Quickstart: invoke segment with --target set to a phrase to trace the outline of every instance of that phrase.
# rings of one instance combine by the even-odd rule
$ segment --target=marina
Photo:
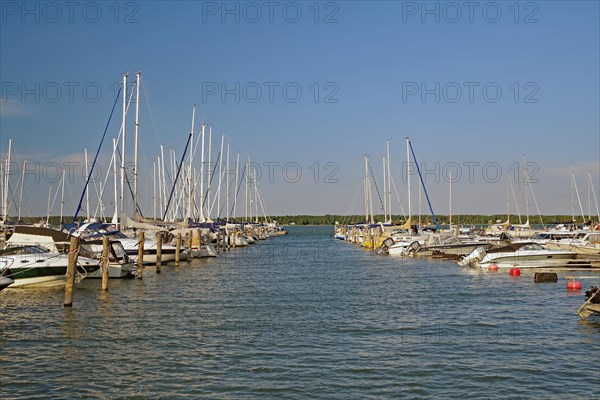
[[[56,397],[122,397],[203,396],[228,397],[280,396],[288,398],[343,398],[376,395],[386,397],[427,397],[432,391],[444,397],[456,397],[467,391],[474,397],[596,397],[599,380],[593,365],[598,349],[599,320],[592,316],[582,321],[576,312],[584,296],[566,290],[564,274],[559,272],[559,282],[536,284],[525,271],[520,277],[460,269],[453,261],[386,257],[331,239],[331,227],[297,227],[288,227],[289,235],[225,253],[216,258],[193,259],[189,264],[163,266],[161,275],[147,267],[142,280],[111,280],[109,292],[102,294],[98,280],[87,279],[75,288],[73,308],[62,308],[63,291],[1,291],[0,298],[2,314],[1,359],[3,366],[0,384],[9,397],[39,397],[51,392]],[[93,379],[74,379],[64,364]],[[430,386],[432,377],[453,385]],[[115,377],[114,364],[128,372]],[[597,280],[579,279],[587,284]]]
[[[506,399],[600,399],[600,2],[313,1],[303,2],[183,1],[48,2],[29,0],[0,2],[0,397],[4,399]]]

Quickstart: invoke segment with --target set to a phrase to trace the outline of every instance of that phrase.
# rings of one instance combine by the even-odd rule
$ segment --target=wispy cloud
[[[26,108],[24,103],[13,99],[4,99],[0,101],[0,117],[18,117],[30,115],[30,111]]]

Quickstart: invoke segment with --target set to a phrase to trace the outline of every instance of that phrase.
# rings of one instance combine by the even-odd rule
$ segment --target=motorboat
[[[66,282],[66,276],[69,258],[68,254],[50,252],[48,249],[35,245],[27,245],[23,246],[9,246],[0,252],[0,275],[15,280],[10,288],[25,287],[42,287],[63,286]],[[79,281],[100,268],[99,261],[78,255],[76,271]]]
[[[482,246],[478,247],[469,254],[457,262],[461,266],[466,266],[488,268],[491,264],[495,264],[500,268],[505,268],[520,267],[524,268],[557,267],[564,266],[576,258],[577,253],[573,251],[559,250],[553,250],[544,245],[530,242],[528,243],[514,243],[507,245],[494,247],[486,249]]]

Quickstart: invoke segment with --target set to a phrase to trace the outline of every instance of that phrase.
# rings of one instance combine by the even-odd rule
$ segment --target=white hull
[[[130,262],[125,264],[114,264],[112,263],[109,265],[108,276],[111,279],[116,279],[129,277],[133,276],[136,269],[134,262]],[[102,278],[102,268],[92,273],[87,275],[87,278]]]
[[[8,289],[23,288],[58,288],[66,286],[66,275],[51,275],[49,276],[44,276],[28,278],[20,279],[16,279],[14,283]]]

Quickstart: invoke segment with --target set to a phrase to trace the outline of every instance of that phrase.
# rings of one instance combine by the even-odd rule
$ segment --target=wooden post
[[[202,234],[201,229],[197,229],[198,243],[198,251],[201,252],[202,250],[203,241],[202,240]]]
[[[140,230],[138,237],[138,256],[137,277],[138,279],[142,279],[143,275],[143,264],[144,242],[144,232]]]
[[[72,307],[72,298],[73,288],[75,280],[77,257],[79,238],[71,235],[70,242],[69,255],[67,271],[66,276],[65,297],[64,302],[64,307]]]
[[[180,256],[181,236],[181,233],[177,233],[176,240],[175,260],[175,266],[179,268]]]
[[[162,250],[162,246],[163,236],[161,232],[158,232],[156,235],[157,250],[156,251],[156,274],[161,273],[161,266]]]
[[[102,270],[102,281],[101,288],[102,292],[108,291],[109,271],[109,237],[105,235],[102,239],[102,244],[103,248],[102,253],[102,262],[101,266]]]
[[[192,250],[193,236],[193,232],[191,229],[188,234],[187,241],[188,252],[187,253],[187,262],[190,263],[192,259]]]

